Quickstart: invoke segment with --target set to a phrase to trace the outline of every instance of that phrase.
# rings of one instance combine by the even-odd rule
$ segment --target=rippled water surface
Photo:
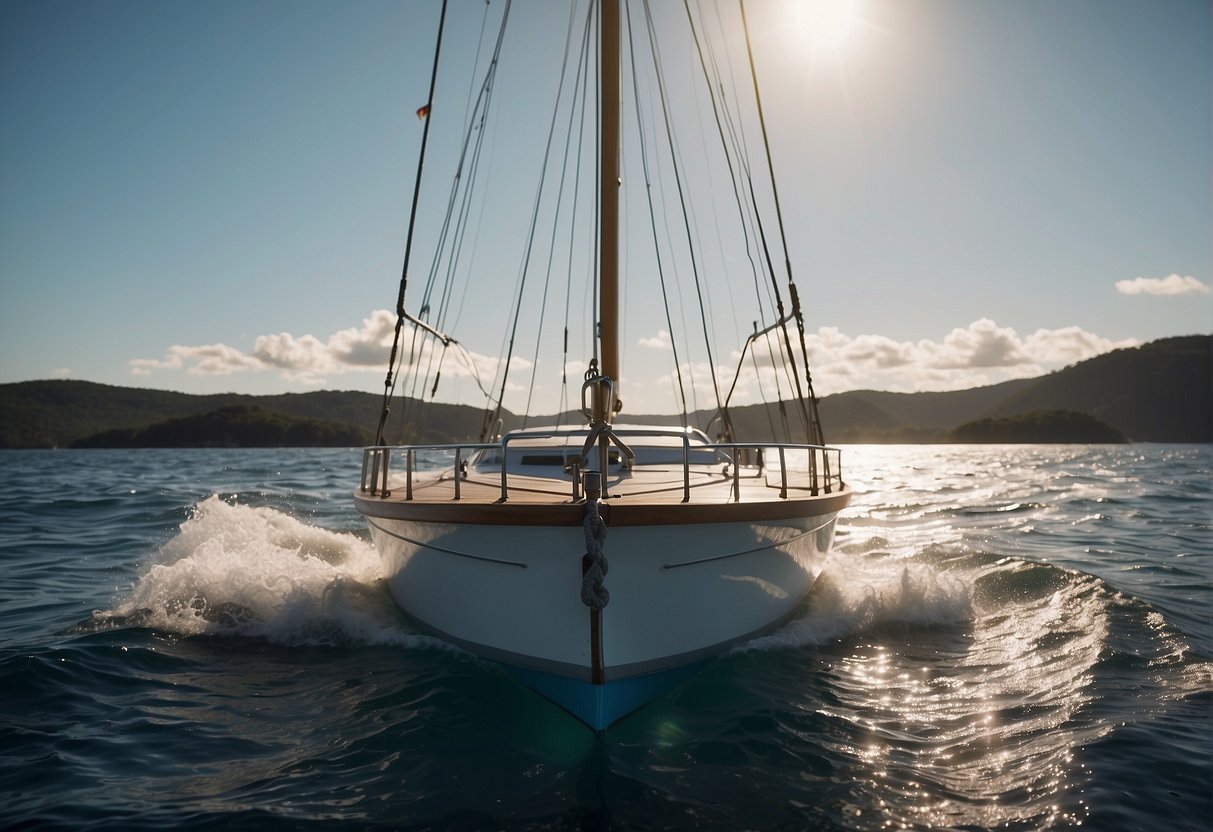
[[[408,627],[386,593],[377,556],[349,499],[360,464],[355,450],[0,452],[0,827],[83,829],[252,828],[537,829],[1209,829],[1213,823],[1213,534],[1213,447],[1135,446],[856,446],[844,450],[844,469],[858,494],[840,524],[834,556],[798,617],[781,630],[716,659],[687,683],[598,737],[491,666]]]

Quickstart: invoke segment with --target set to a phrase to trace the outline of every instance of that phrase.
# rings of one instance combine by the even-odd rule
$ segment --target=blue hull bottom
[[[697,671],[706,662],[699,661],[647,675],[631,677],[598,685],[562,676],[505,665],[506,671],[517,680],[556,704],[598,732],[602,732],[611,725],[674,687]]]

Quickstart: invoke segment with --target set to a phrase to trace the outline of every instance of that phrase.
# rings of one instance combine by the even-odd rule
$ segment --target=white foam
[[[214,634],[257,637],[285,644],[360,644],[414,646],[440,645],[441,641],[409,632],[385,588],[380,560],[372,544],[352,534],[334,532],[309,525],[275,509],[230,503],[215,495],[199,503],[178,534],[157,552],[154,561],[113,610],[93,616],[99,622],[124,620],[182,635]]]
[[[972,597],[973,575],[965,571],[945,570],[899,558],[872,556],[834,558],[822,574],[809,597],[805,614],[774,633],[751,641],[737,649],[781,649],[824,644],[852,633],[883,624],[931,625],[971,621],[975,616]]]

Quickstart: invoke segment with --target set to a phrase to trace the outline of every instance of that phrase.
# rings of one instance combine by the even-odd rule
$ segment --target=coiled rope
[[[581,587],[581,599],[584,605],[596,610],[601,610],[609,603],[610,593],[604,585],[604,578],[608,570],[608,565],[603,548],[606,535],[606,524],[599,512],[599,500],[595,497],[588,497],[586,504],[586,510],[583,522],[586,544],[585,564]]]

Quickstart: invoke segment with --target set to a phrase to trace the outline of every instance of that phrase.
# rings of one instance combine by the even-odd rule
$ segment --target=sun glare
[[[861,0],[794,0],[791,4],[792,23],[798,38],[808,49],[810,57],[839,57],[846,51],[854,46],[863,23]]]

